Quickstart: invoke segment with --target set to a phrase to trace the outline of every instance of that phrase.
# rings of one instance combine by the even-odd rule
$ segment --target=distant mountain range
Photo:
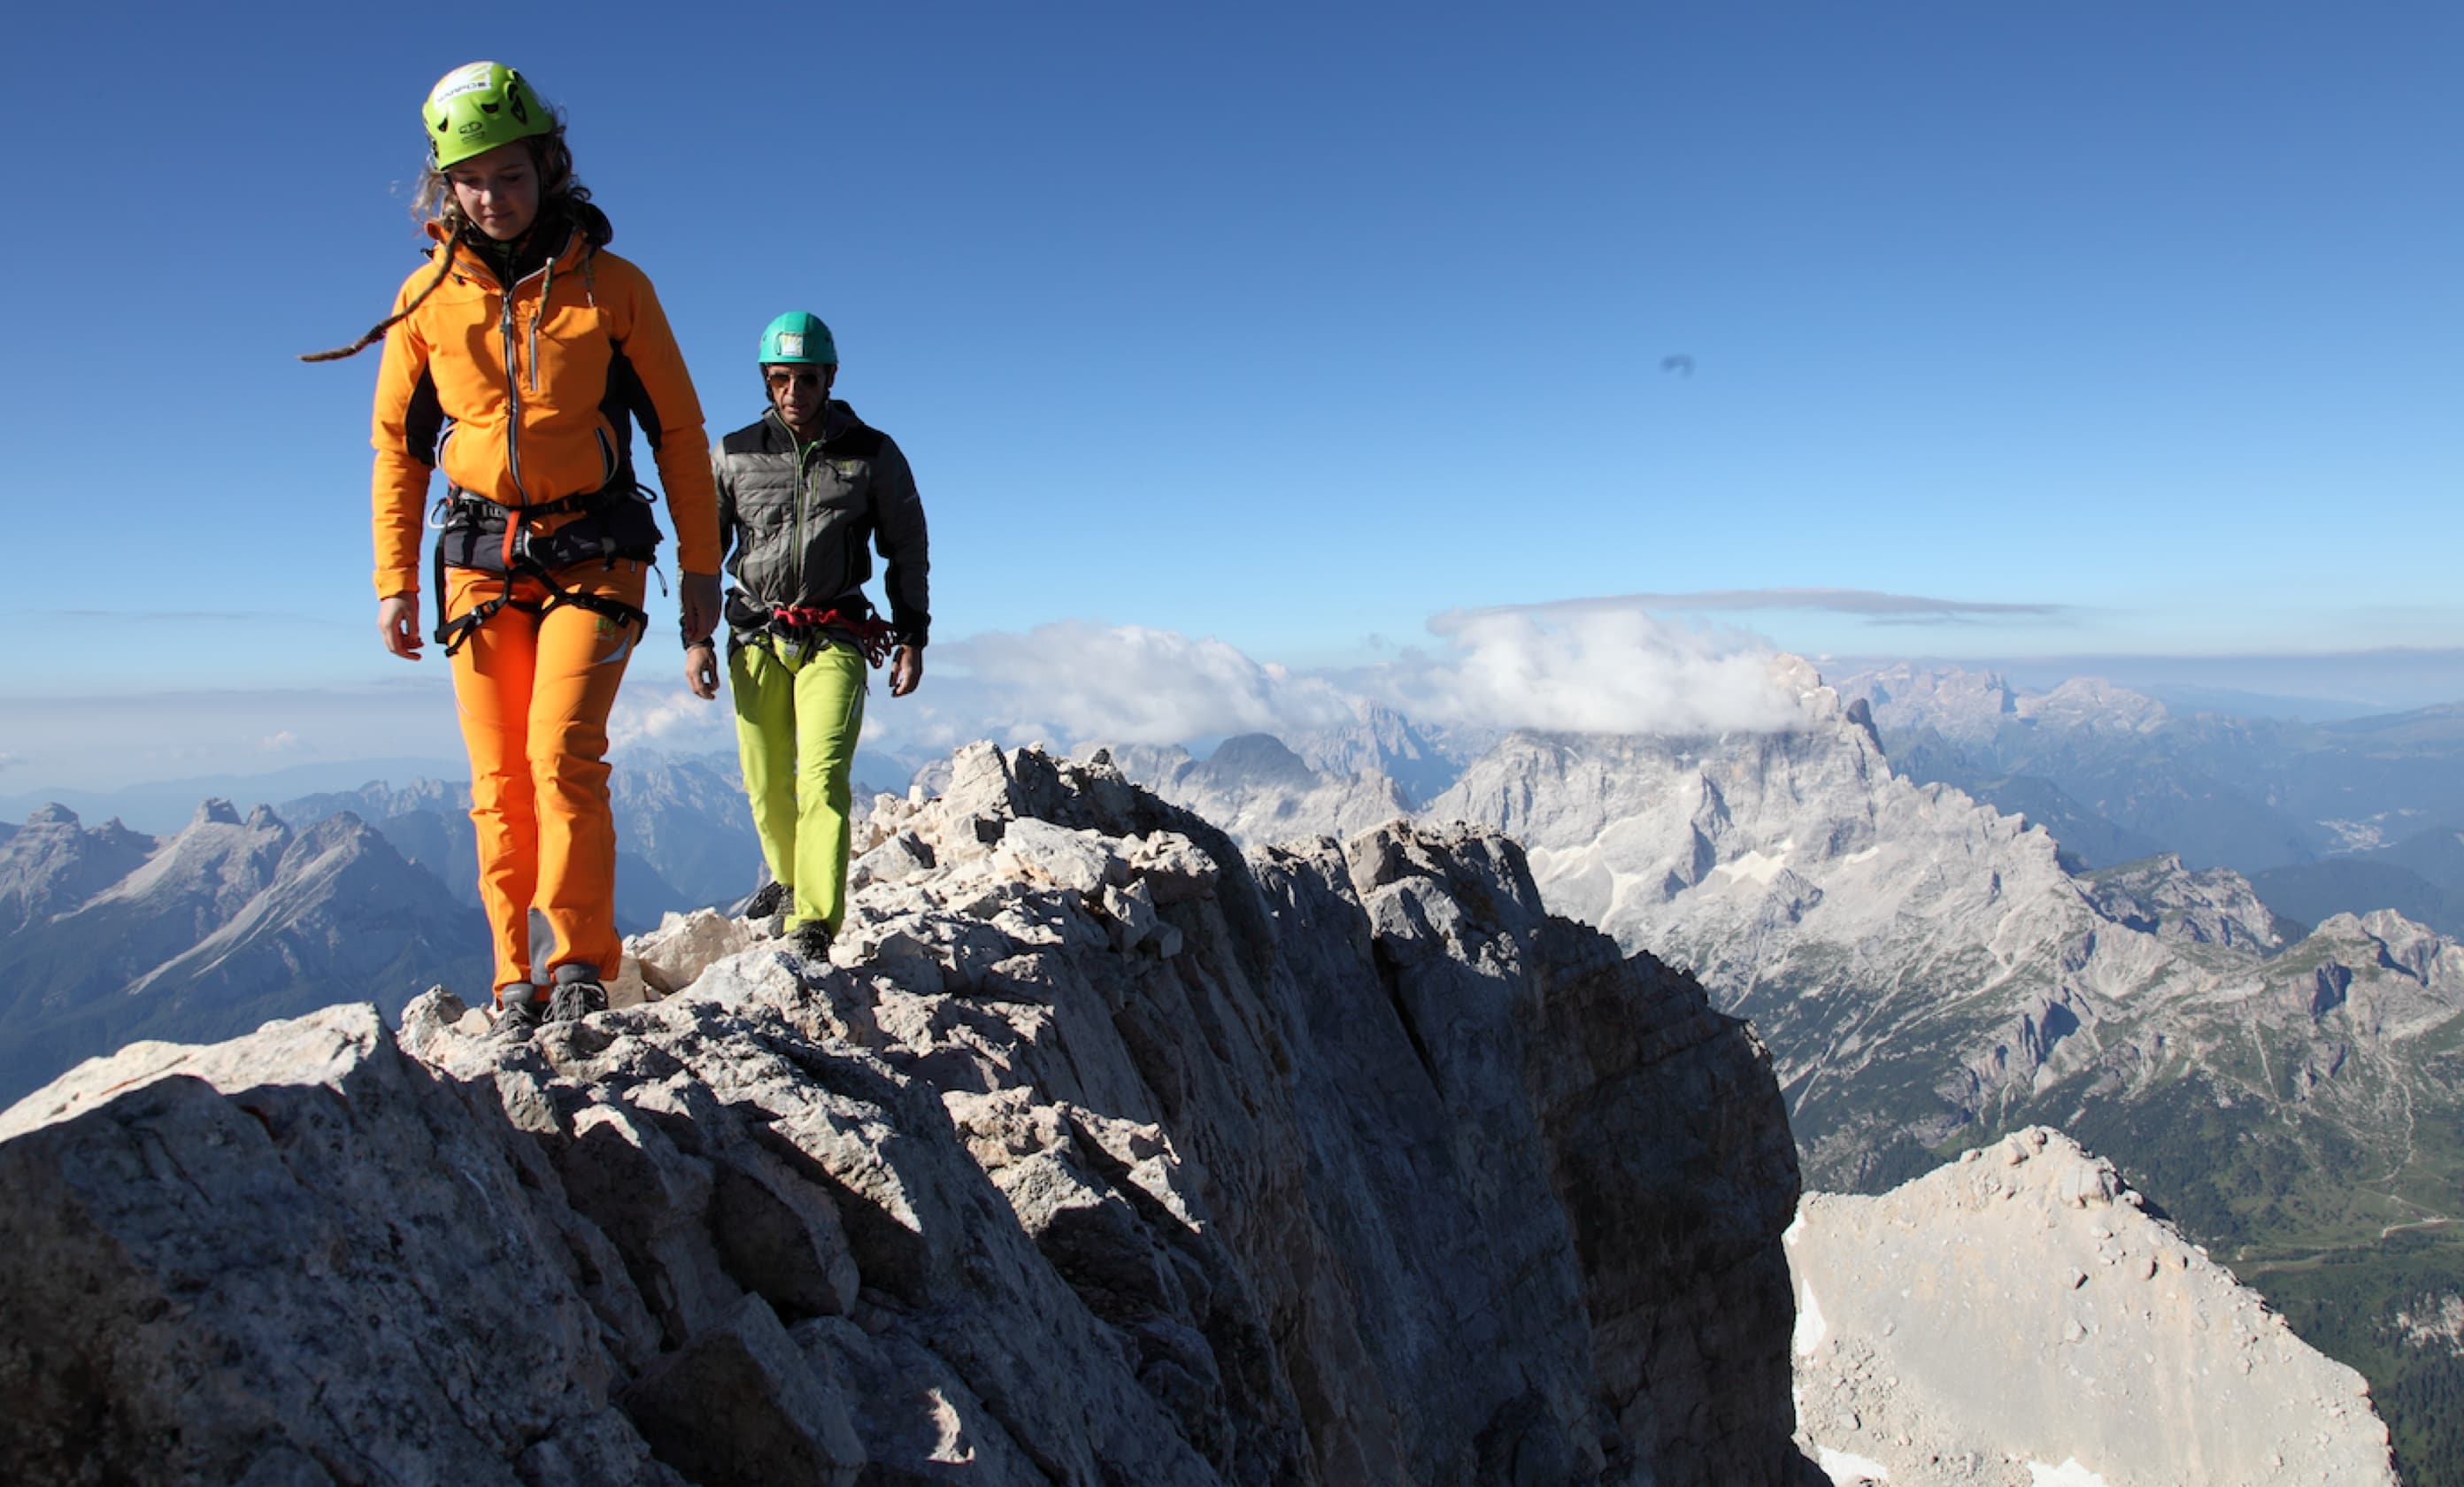
[[[1895,767],[1912,779],[1954,785],[1980,800],[2074,827],[2063,845],[2086,866],[2108,866],[2151,842],[2197,866],[2225,866],[2253,874],[2396,843],[2433,828],[2464,825],[2464,703],[2319,723],[2212,714],[2179,715],[2150,697],[2082,677],[2040,693],[2016,687],[1991,673],[1900,666],[1847,676],[1836,687],[1844,701],[1865,700]]]
[[[21,825],[0,826],[0,1105],[79,1061],[136,1038],[215,1039],[326,1005],[346,993],[393,1009],[438,983],[478,1000],[492,981],[465,782],[417,777],[258,804],[245,815],[220,796],[190,804],[187,825],[159,834],[133,830],[115,817],[93,827],[64,803],[36,808]],[[666,913],[740,900],[762,880],[762,861],[732,758],[717,756],[630,761],[612,770],[610,788],[619,828],[619,924],[629,933],[655,926]],[[913,763],[867,750],[862,788],[903,789]],[[143,789],[104,799],[145,806],[153,797]]]
[[[209,800],[183,831],[159,840],[112,824],[89,830],[65,807],[37,811],[0,847],[0,1104],[12,1100],[77,1061],[141,1038],[192,1041],[225,1037],[345,996],[398,1007],[437,980],[478,988],[490,981],[485,928],[477,912],[455,902],[431,875],[407,863],[385,837],[346,812],[297,831],[263,806],[243,818],[227,801]]]

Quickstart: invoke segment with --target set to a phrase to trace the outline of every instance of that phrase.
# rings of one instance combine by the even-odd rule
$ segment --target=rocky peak
[[[1397,783],[1380,773],[1336,776],[1316,770],[1279,741],[1264,734],[1227,740],[1208,761],[1198,761],[1178,746],[1131,745],[1087,746],[1086,757],[1103,756],[1125,775],[1158,796],[1218,824],[1239,841],[1263,844],[1324,832],[1348,837],[1411,812],[1409,803]]]
[[[2373,1412],[2361,1375],[2311,1349],[2258,1297],[2144,1207],[2112,1166],[2055,1131],[2025,1129],[1880,1197],[1809,1195],[1786,1239],[1799,1304],[1794,1344],[1802,1438],[1836,1481],[1869,1480],[1916,1487],[2023,1480],[2101,1482],[2111,1487],[2215,1487],[2271,1480],[2394,1485],[2387,1429]]]
[[[1929,729],[1945,738],[1964,743],[1987,742],[2016,714],[2017,693],[1997,674],[1950,668],[1933,669],[1904,663],[1846,677],[1837,684],[1842,698],[1867,702],[1876,722],[1897,734],[1912,734]]]
[[[0,935],[75,909],[140,866],[156,846],[155,839],[129,831],[116,819],[89,832],[81,827],[77,814],[64,806],[51,805],[32,812],[24,826],[0,846]]]
[[[1500,730],[1465,726],[1442,727],[1418,722],[1390,707],[1363,700],[1355,705],[1355,720],[1352,724],[1305,730],[1290,735],[1287,742],[1311,769],[1337,778],[1379,776],[1392,780],[1404,799],[1415,806],[1432,798],[1452,784],[1466,764],[1494,744]]]
[[[2115,685],[2099,677],[2076,677],[2065,680],[2049,692],[2017,699],[2014,709],[2021,720],[2039,727],[2053,727],[2109,733],[2144,733],[2156,731],[2171,720],[2165,704],[2142,693]]]
[[[143,900],[153,916],[176,921],[203,935],[270,885],[291,838],[290,829],[268,810],[259,809],[244,821],[229,801],[212,797],[202,803],[189,825],[101,896],[115,900]]]
[[[673,993],[502,1045],[450,993],[421,999],[391,1036],[367,1008],[337,1008],[208,1049],[142,1044],[80,1069],[0,1117],[0,1245],[8,1249],[0,1458],[30,1478],[80,1470],[125,1473],[173,1440],[187,1479],[303,1477],[316,1460],[380,1461],[400,1478],[630,1483],[968,1479],[983,1483],[1794,1483],[1805,1466],[1788,1440],[1788,1286],[1777,1236],[1795,1196],[1794,1159],[1767,1057],[1690,980],[1543,910],[1519,849],[1489,832],[1405,827],[1242,855],[1223,833],[1098,766],[980,745],[955,758],[942,797],[875,809],[847,924],[826,965],[792,957],[754,926],[705,913],[635,943],[641,985]]]
[[[2388,910],[2363,916],[2336,914],[2265,967],[2257,1006],[2262,1018],[2279,1027],[2312,1031],[2324,1045],[2312,1050],[2310,1060],[2316,1075],[2300,1085],[2305,1098],[2332,1083],[2339,1089],[2350,1081],[2337,1077],[2350,1071],[2344,1056],[2351,1046],[2385,1048],[2444,1028],[2464,1012],[2464,947]],[[2373,1092],[2359,1086],[2345,1093],[2364,1100]]]
[[[1212,772],[1222,778],[1257,783],[1296,781],[1306,785],[1313,782],[1313,772],[1301,757],[1270,734],[1260,733],[1238,735],[1223,741],[1206,763]]]
[[[2189,870],[2179,855],[2170,854],[2089,875],[2083,881],[2085,894],[2100,912],[2127,928],[2184,943],[2219,945],[2266,954],[2281,948],[2287,942],[2284,924],[2259,899],[2248,879],[2231,869]]]

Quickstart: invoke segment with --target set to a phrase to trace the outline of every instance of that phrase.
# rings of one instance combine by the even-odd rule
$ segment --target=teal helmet
[[[778,365],[838,366],[838,356],[830,330],[818,316],[802,311],[785,313],[773,320],[761,334],[759,362],[762,366]]]

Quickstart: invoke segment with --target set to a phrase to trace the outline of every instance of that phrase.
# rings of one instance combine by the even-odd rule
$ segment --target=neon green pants
[[[733,650],[729,661],[741,766],[757,832],[772,877],[795,888],[788,927],[818,919],[835,934],[843,919],[850,837],[851,773],[869,683],[868,665],[860,653],[846,644],[831,644],[804,654],[759,640]]]

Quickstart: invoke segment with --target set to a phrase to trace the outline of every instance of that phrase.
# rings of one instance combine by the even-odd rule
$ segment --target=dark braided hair
[[[299,356],[306,363],[344,360],[380,342],[391,326],[412,314],[448,276],[464,235],[473,230],[444,171],[436,165],[432,149],[414,191],[411,211],[417,221],[441,223],[447,231],[435,273],[404,308],[383,320],[349,345]],[[605,213],[591,204],[591,192],[575,175],[562,115],[551,110],[556,124],[548,134],[526,137],[540,182],[539,218],[558,211],[581,226],[592,246],[604,245],[613,234]]]

